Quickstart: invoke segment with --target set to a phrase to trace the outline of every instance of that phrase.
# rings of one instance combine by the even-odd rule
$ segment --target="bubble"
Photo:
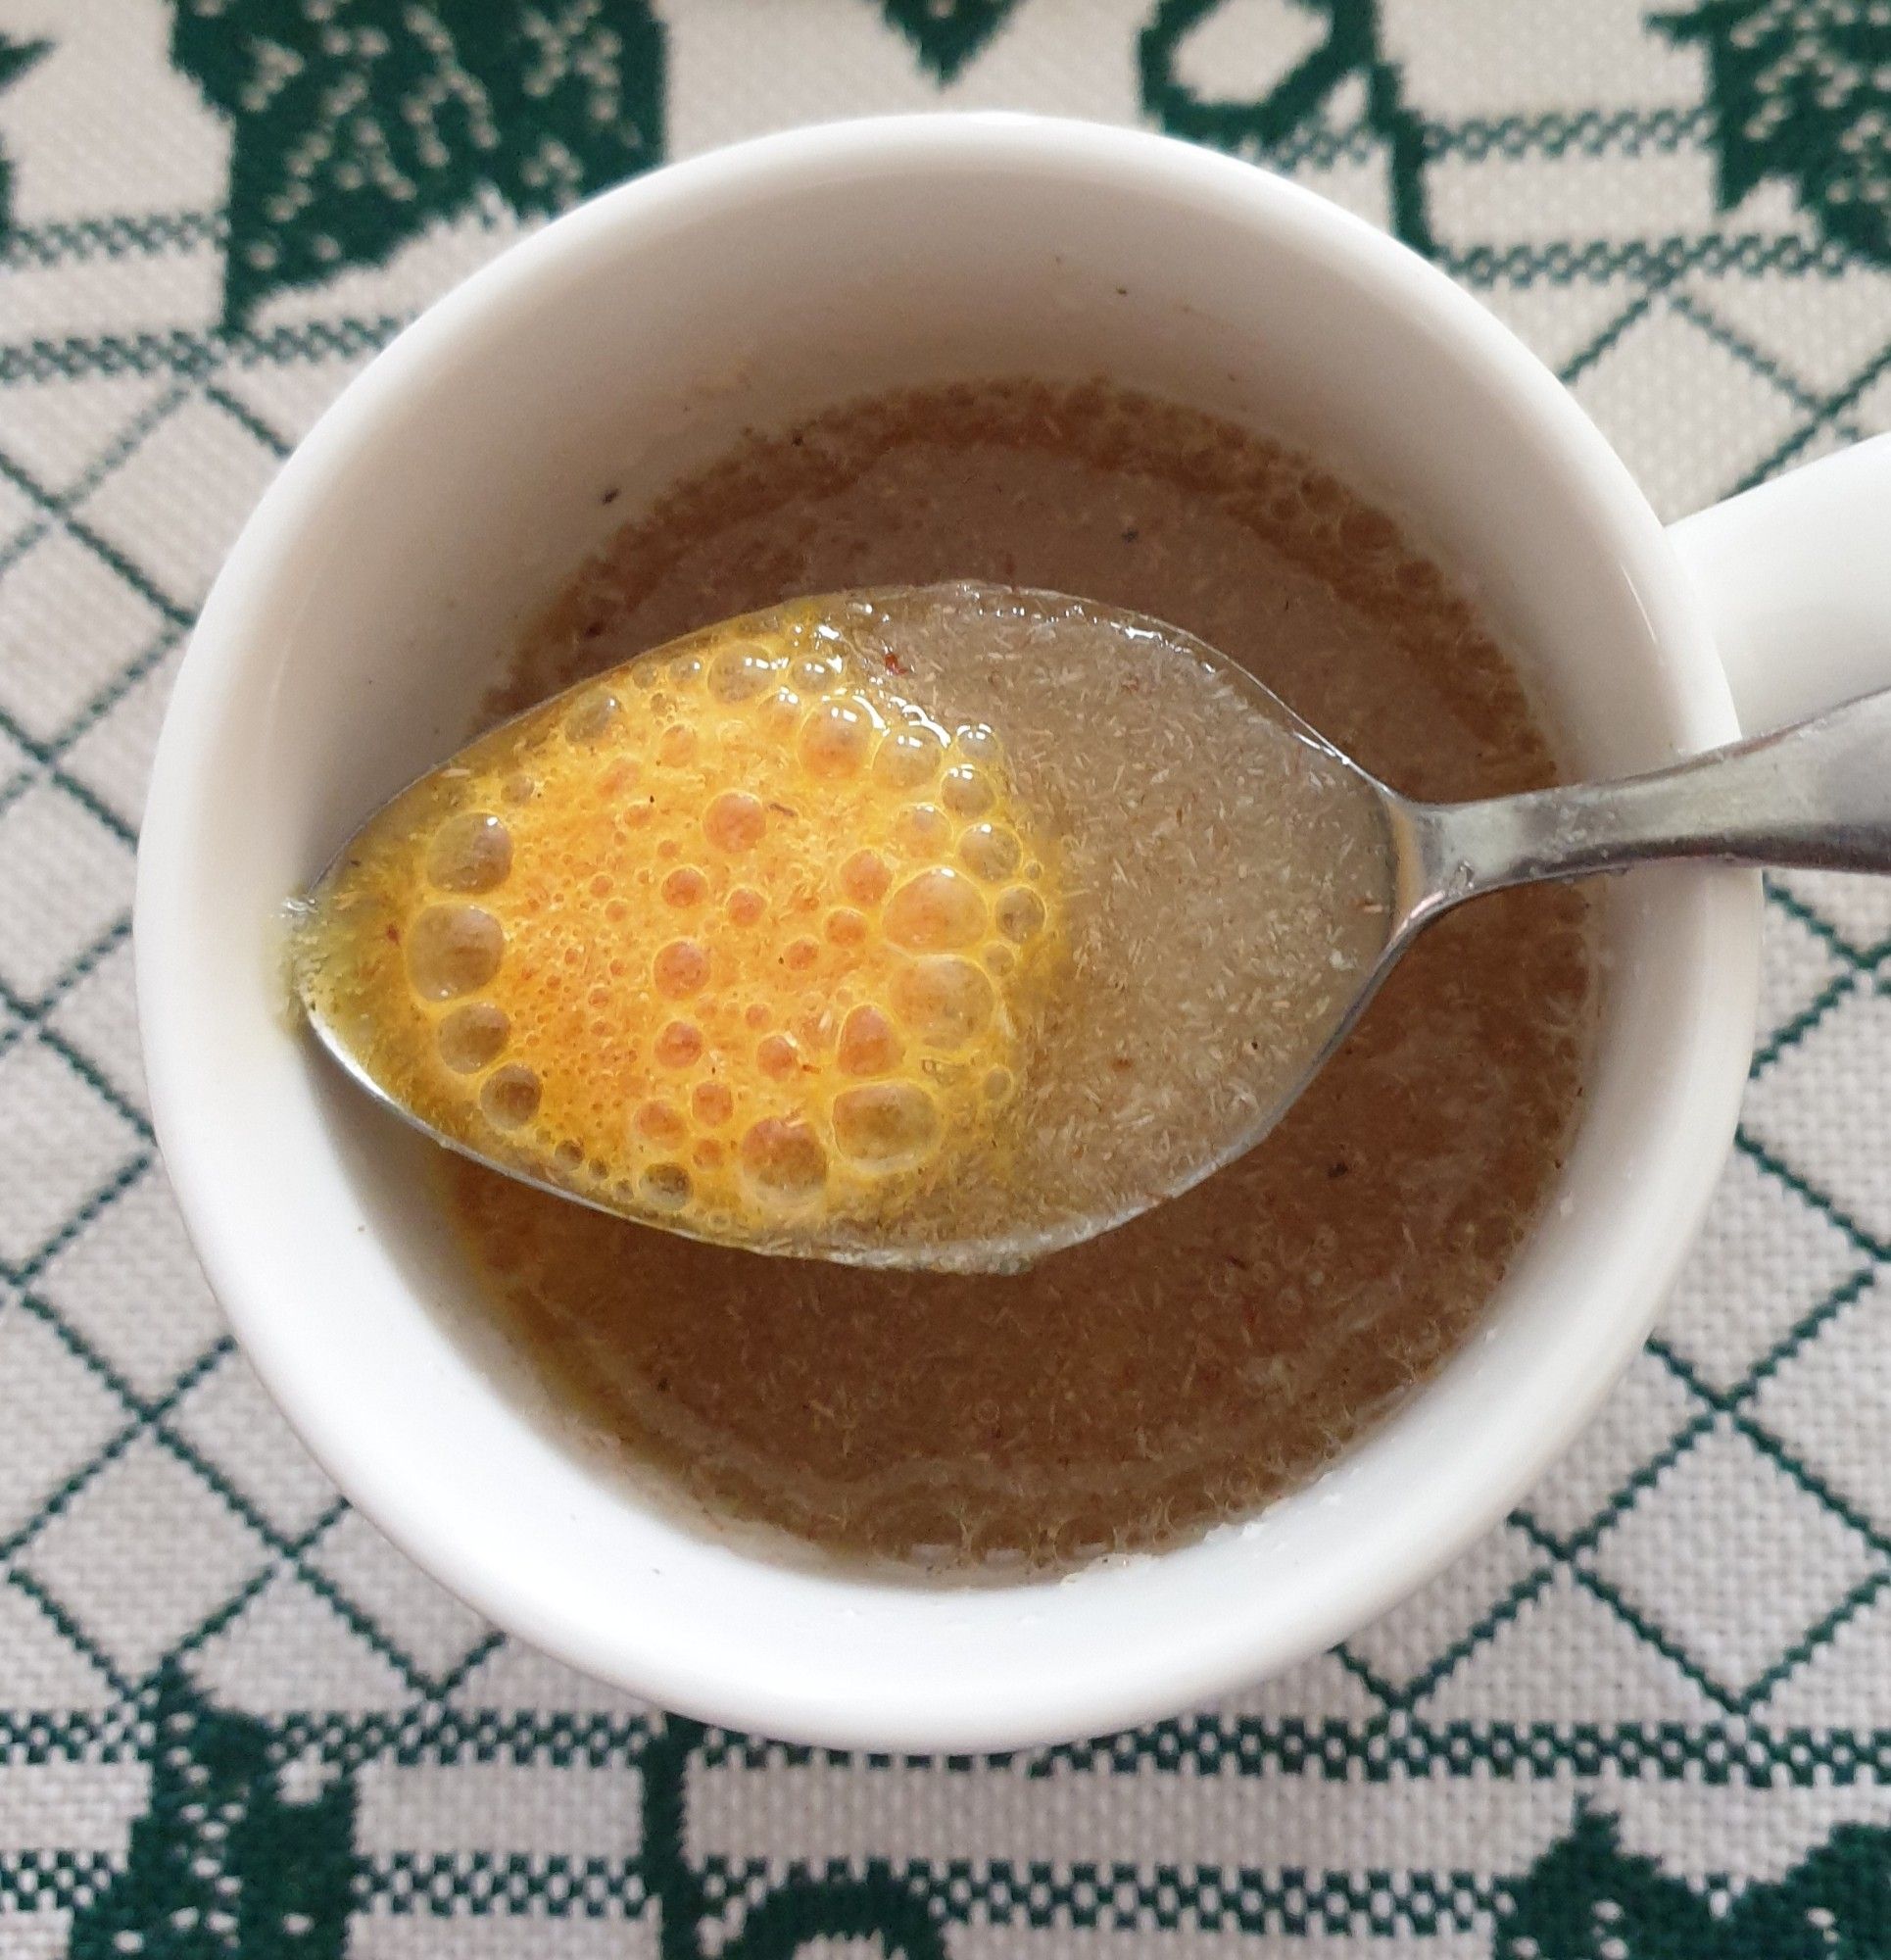
[[[532,777],[521,772],[509,777],[502,788],[502,798],[510,805],[521,805],[529,801],[536,795],[538,785]]]
[[[471,1074],[483,1068],[503,1052],[510,1030],[507,1013],[489,1002],[476,1002],[455,1008],[442,1019],[436,1032],[437,1050],[444,1064],[457,1073]]]
[[[1015,1079],[1010,1070],[1001,1066],[994,1066],[987,1072],[981,1085],[983,1093],[988,1101],[996,1103],[1006,1101],[1015,1090]]]
[[[824,924],[825,935],[835,946],[849,948],[860,946],[867,936],[868,923],[864,915],[855,909],[842,907],[830,912]]]
[[[799,722],[802,706],[801,697],[791,688],[777,689],[760,707],[758,717],[765,730],[778,737],[784,737],[791,733]]]
[[[801,762],[815,777],[833,780],[853,775],[866,763],[874,741],[873,724],[865,705],[847,697],[820,702],[812,709],[801,727],[798,747]]]
[[[936,1147],[943,1127],[938,1107],[924,1089],[908,1082],[862,1086],[844,1091],[835,1099],[832,1110],[836,1143],[847,1157],[872,1170],[888,1172],[914,1167]]]
[[[576,1142],[566,1139],[558,1145],[553,1153],[554,1163],[558,1169],[567,1173],[574,1173],[582,1166],[584,1155],[582,1148]]]
[[[647,692],[655,688],[662,675],[662,666],[659,661],[646,656],[638,659],[629,668],[629,675],[632,685]]]
[[[752,1029],[757,1029],[766,1025],[770,1017],[768,1008],[764,1004],[757,1002],[750,1004],[745,1010],[744,1019],[747,1025]]]
[[[636,1187],[638,1197],[654,1209],[672,1212],[682,1209],[693,1196],[693,1183],[687,1170],[680,1163],[659,1162],[649,1166],[640,1175]]]
[[[656,750],[657,760],[666,766],[681,767],[694,760],[698,747],[697,731],[689,725],[678,723],[665,728],[658,740]]]
[[[1037,894],[1024,887],[1013,887],[1002,894],[996,902],[994,913],[999,928],[1007,938],[1020,943],[1027,941],[1042,928],[1045,921],[1045,907]]]
[[[897,945],[914,952],[941,952],[970,945],[983,935],[986,922],[986,904],[975,886],[963,875],[946,867],[924,870],[904,882],[890,899],[884,916],[885,933]]]
[[[994,732],[985,723],[962,724],[955,734],[955,748],[968,761],[990,764],[997,760],[1000,751],[1000,745]]]
[[[704,1040],[702,1030],[691,1022],[674,1020],[667,1023],[659,1032],[653,1046],[653,1054],[659,1064],[669,1067],[687,1067],[699,1059],[703,1052]]]
[[[657,992],[668,999],[681,999],[700,991],[708,978],[709,958],[707,952],[696,941],[684,939],[670,942],[658,950],[653,963],[653,975]]]
[[[700,654],[693,652],[683,652],[672,657],[665,665],[665,680],[680,691],[689,691],[705,673],[705,662]]]
[[[761,918],[765,909],[765,902],[761,894],[749,887],[739,887],[730,893],[725,908],[732,922],[739,926],[752,926]]]
[[[840,869],[839,878],[842,892],[856,905],[876,905],[885,895],[891,883],[891,872],[884,860],[873,851],[864,849],[854,853],[846,859]]]
[[[947,770],[941,783],[940,796],[946,808],[961,817],[982,817],[992,807],[996,798],[987,778],[974,768],[961,764]]]
[[[752,700],[769,688],[777,671],[777,662],[760,644],[751,641],[737,641],[725,645],[714,658],[708,671],[707,689],[712,698],[723,704],[732,706]]]
[[[756,1065],[764,1075],[777,1080],[784,1078],[796,1068],[800,1058],[798,1047],[791,1038],[778,1032],[765,1037],[756,1047]]]
[[[811,1128],[800,1118],[769,1117],[753,1123],[744,1135],[740,1149],[740,1165],[752,1189],[760,1197],[785,1204],[803,1202],[819,1195],[826,1182],[827,1158],[825,1150]]]
[[[761,841],[767,823],[761,803],[747,791],[722,791],[711,800],[703,815],[703,828],[709,842],[723,852],[734,854],[750,850]]]
[[[636,1135],[645,1142],[662,1148],[672,1148],[681,1143],[687,1135],[687,1125],[680,1111],[670,1102],[658,1100],[646,1102],[637,1109],[633,1122]]]
[[[944,759],[944,746],[937,735],[923,727],[906,727],[894,730],[882,739],[873,760],[873,773],[877,781],[888,787],[902,790],[916,789],[932,781]]]
[[[997,978],[1006,978],[1017,969],[1018,957],[1014,947],[1002,942],[994,942],[984,949],[981,956],[987,970]]]
[[[1022,854],[1018,838],[1011,831],[987,823],[980,823],[969,828],[960,839],[958,856],[967,869],[984,882],[996,882],[1010,876],[1017,868]]]
[[[783,963],[790,971],[804,971],[814,965],[819,956],[819,946],[811,939],[798,938],[785,948],[782,955]]]
[[[415,992],[425,999],[444,1000],[474,991],[490,982],[499,970],[505,948],[504,930],[493,914],[472,906],[429,906],[420,912],[409,935],[406,952],[407,971]]]
[[[435,833],[428,852],[426,870],[430,883],[442,889],[470,893],[486,892],[502,884],[510,872],[513,841],[502,819],[486,811],[466,811],[449,818]]]
[[[994,1009],[995,995],[990,978],[969,960],[954,956],[935,956],[920,959],[895,976],[891,997],[896,1013],[924,1044],[947,1052],[965,1046],[989,1024]]]
[[[951,838],[952,826],[945,812],[932,803],[922,803],[902,809],[896,820],[895,829],[896,840],[907,855],[918,858],[933,857],[943,853]]]
[[[809,653],[796,659],[790,667],[790,678],[794,687],[805,694],[818,692],[832,685],[841,678],[844,669],[841,656],[833,653]]]
[[[563,730],[568,739],[577,743],[594,743],[607,730],[618,713],[620,705],[615,695],[606,690],[600,690],[586,695],[573,705],[564,717]]]
[[[487,1119],[498,1129],[513,1130],[530,1121],[537,1112],[542,1094],[540,1079],[533,1070],[520,1064],[509,1063],[497,1069],[485,1080],[480,1093],[480,1105]]]
[[[692,1094],[692,1112],[698,1122],[705,1127],[714,1128],[728,1121],[734,1110],[733,1093],[723,1083],[711,1081],[699,1084]]]
[[[842,1027],[837,1059],[843,1071],[853,1076],[870,1076],[888,1073],[900,1062],[904,1046],[888,1018],[876,1005],[860,1004],[851,1009]]]
[[[665,878],[660,889],[661,896],[666,904],[680,909],[690,908],[702,903],[707,892],[707,880],[700,869],[692,865],[685,865],[672,870]]]

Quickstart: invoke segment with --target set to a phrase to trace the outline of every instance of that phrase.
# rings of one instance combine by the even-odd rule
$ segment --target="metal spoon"
[[[1029,1208],[970,1157],[943,1184],[949,1194],[870,1220],[790,1215],[703,1226],[627,1189],[608,1194],[509,1139],[404,1102],[373,1062],[360,1021],[345,1026],[303,972],[297,981],[315,1035],[358,1083],[440,1143],[558,1195],[648,1222],[762,1250],[871,1265],[1006,1272],[1111,1228],[1189,1187],[1263,1139],[1340,1042],[1417,933],[1459,903],[1510,887],[1688,858],[1750,865],[1891,871],[1891,692],[1872,695],[1800,725],[1620,782],[1576,785],[1457,806],[1419,804],[1378,782],[1319,736],[1249,673],[1187,634],[1140,615],[1042,593],[957,584],[851,594],[797,603],[712,632],[821,631],[870,667],[901,665],[915,627],[969,609],[996,653],[990,674],[1042,647],[1044,631],[1090,634],[1092,664],[1117,659],[1214,676],[1254,753],[1281,757],[1328,799],[1350,798],[1367,816],[1357,829],[1379,856],[1346,889],[1383,892],[1362,954],[1356,915],[1348,921],[1351,949],[1271,1047],[1231,1026],[1229,1052],[1256,1057],[1246,1071],[1220,1069],[1201,1086],[1202,1121],[1138,1165],[1134,1179],[1102,1184],[1084,1163],[1084,1137],[1032,1164]],[[331,898],[351,857],[391,811],[450,791],[457,758],[371,816],[311,893],[316,908]],[[461,752],[470,757],[566,710],[563,697]],[[1100,1107],[1091,1140],[1101,1150],[1118,1114]],[[1315,930],[1324,922],[1296,914],[1295,930]]]

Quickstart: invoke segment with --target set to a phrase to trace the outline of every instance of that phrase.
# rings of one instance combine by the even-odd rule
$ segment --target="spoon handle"
[[[1649,774],[1611,782],[1580,784],[1450,807],[1392,801],[1401,859],[1400,928],[1408,931],[1465,899],[1521,884],[1619,870],[1649,861],[1695,858],[1744,865],[1891,872],[1891,691],[1884,690],[1769,735],[1704,754]]]

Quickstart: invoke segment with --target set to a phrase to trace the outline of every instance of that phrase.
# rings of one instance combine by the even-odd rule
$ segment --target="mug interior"
[[[794,1739],[897,1747],[1001,1746],[1111,1728],[1221,1690],[1341,1637],[1437,1567],[1504,1509],[1578,1425],[1646,1330],[1726,1146],[1751,1025],[1754,946],[1751,881],[1692,873],[1640,877],[1610,903],[1605,1021],[1582,1125],[1557,1194],[1470,1348],[1310,1488],[1195,1545],[1045,1583],[956,1590],[885,1583],[757,1556],[650,1501],[560,1437],[455,1306],[465,1281],[413,1140],[341,1082],[287,1026],[269,921],[373,806],[457,744],[517,633],[594,545],[666,484],[739,439],[887,385],[1010,374],[1111,378],[1304,444],[1405,521],[1475,592],[1523,664],[1578,770],[1605,774],[1646,766],[1735,733],[1725,688],[1650,513],[1603,443],[1545,373],[1465,295],[1362,224],[1260,172],[1146,136],[1004,119],[932,119],[775,137],[627,186],[526,242],[433,310],[343,396],[263,504],[220,578],[180,679],[152,789],[138,901],[139,979],[154,1103],[173,1180],[212,1280],[266,1380],[343,1489],[418,1559],[487,1613],[575,1664],[690,1712]]]

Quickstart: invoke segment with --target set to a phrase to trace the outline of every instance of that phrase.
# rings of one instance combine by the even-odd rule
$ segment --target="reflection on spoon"
[[[368,819],[310,895],[298,933],[297,984],[316,1032],[360,1080],[448,1144],[605,1209],[757,1250],[870,1263],[1003,1271],[1118,1223],[1192,1183],[1255,1140],[1305,1079],[1367,982],[1392,929],[1391,847],[1379,790],[1250,678],[1188,636],[1135,615],[1047,594],[959,584],[799,601],[657,649],[487,734]]]

